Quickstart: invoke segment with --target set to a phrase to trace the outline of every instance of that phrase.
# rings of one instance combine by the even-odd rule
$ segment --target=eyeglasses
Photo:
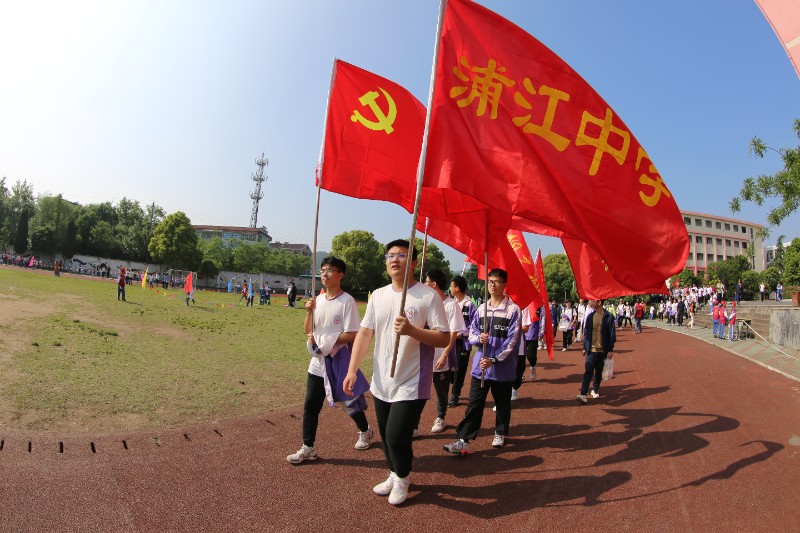
[[[396,260],[394,259],[402,260],[406,259],[408,257],[408,253],[389,253],[385,254],[385,259],[389,261]]]
[[[336,269],[323,269],[319,271],[319,273],[321,276],[330,275],[330,274],[340,272],[340,270]]]
[[[500,280],[488,280],[488,284],[493,286],[498,285],[504,285],[505,283],[504,281]]]

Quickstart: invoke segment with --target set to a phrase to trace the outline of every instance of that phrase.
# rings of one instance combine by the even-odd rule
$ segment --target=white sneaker
[[[383,482],[374,486],[373,491],[376,495],[386,496],[390,494],[394,485],[395,473],[390,473],[389,477]]]
[[[578,394],[580,395],[577,395],[577,400],[583,403],[588,403],[587,396],[582,394]]]
[[[495,434],[491,445],[492,445],[493,448],[499,448],[503,447],[505,442],[505,438],[504,436],[499,434]]]
[[[588,394],[589,396],[590,397],[594,399],[599,399],[600,397],[600,395],[596,392],[594,390],[590,390]]]
[[[443,431],[445,429],[446,425],[445,420],[442,418],[436,418],[434,422],[433,426],[431,429],[431,433],[439,433]]]
[[[412,437],[412,438],[416,438],[420,435],[418,427],[413,430]]]
[[[519,390],[517,389],[512,389],[511,398],[512,401],[518,400],[519,396]]]
[[[567,348],[562,348],[561,352],[562,351],[567,351]]]
[[[448,452],[455,455],[464,455],[469,453],[469,447],[467,442],[462,439],[459,439],[448,445],[443,446],[444,451]]]
[[[317,458],[314,447],[309,447],[305,445],[301,445],[303,446],[296,452],[287,456],[287,461],[293,464],[299,464],[307,460],[316,460]]]
[[[531,381],[536,379],[537,375],[535,367],[532,367],[530,371],[530,379]]]
[[[497,410],[496,404],[492,409],[493,412],[496,412]]]
[[[399,478],[395,476],[393,487],[388,498],[388,502],[392,505],[398,505],[403,503],[408,498],[409,482],[409,475],[405,478]]]
[[[354,447],[359,450],[364,450],[369,448],[371,439],[374,433],[372,429],[368,428],[366,432],[358,432],[358,439]]]

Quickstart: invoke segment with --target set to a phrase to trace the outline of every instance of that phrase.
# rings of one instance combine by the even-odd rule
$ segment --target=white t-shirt
[[[365,315],[360,326],[374,330],[375,345],[373,355],[373,372],[371,390],[374,397],[386,402],[391,402],[421,399],[429,399],[432,379],[434,348],[423,344],[410,336],[402,335],[400,339],[394,378],[390,377],[392,358],[396,334],[394,330],[395,317],[400,316],[401,292],[393,289],[390,284],[375,291],[369,301]],[[443,332],[449,332],[447,317],[442,300],[435,290],[421,283],[417,282],[407,290],[405,314],[411,324],[419,328],[426,327]]]
[[[316,299],[316,308],[314,312],[314,338],[318,348],[323,353],[312,355],[308,369],[308,373],[322,377],[324,368],[323,357],[337,352],[344,344],[335,342],[342,332],[357,332],[359,328],[359,317],[356,302],[350,294],[343,292],[335,298],[328,300],[325,294],[318,295]]]
[[[460,332],[466,329],[460,305],[456,300],[451,297],[447,296],[443,301],[445,311],[450,332]],[[441,356],[444,352],[445,348],[435,348],[434,357],[434,372],[445,372],[455,370],[451,368],[446,363],[443,368],[439,369],[435,368],[435,363]]]

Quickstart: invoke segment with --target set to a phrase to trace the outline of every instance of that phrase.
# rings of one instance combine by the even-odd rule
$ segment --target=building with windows
[[[767,268],[772,265],[776,258],[778,246],[777,244],[765,247],[765,264]],[[792,243],[793,239],[783,243],[784,252]]]
[[[754,270],[761,272],[766,268],[766,262],[763,238],[758,237],[757,233],[764,225],[718,216],[685,211],[681,211],[690,242],[690,248],[685,269],[691,269],[696,274],[706,270],[710,263],[731,259],[737,256],[750,254],[749,249],[755,248],[751,265]]]
[[[272,237],[268,233],[266,227],[256,228],[245,227],[227,226],[193,225],[200,241],[205,241],[216,237],[220,237],[226,247],[231,240],[238,240],[268,244],[272,241]]]

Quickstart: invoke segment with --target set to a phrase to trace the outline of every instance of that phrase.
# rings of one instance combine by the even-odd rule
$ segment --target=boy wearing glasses
[[[315,441],[319,415],[325,399],[332,405],[339,403],[355,423],[358,430],[358,439],[354,447],[362,451],[369,447],[373,432],[369,427],[364,411],[367,406],[363,395],[369,387],[367,380],[360,371],[356,374],[355,384],[349,394],[345,394],[342,385],[350,363],[352,345],[359,327],[359,317],[356,303],[352,296],[341,289],[341,283],[346,271],[346,265],[343,260],[333,257],[327,257],[322,261],[320,275],[326,292],[308,300],[305,305],[307,311],[304,323],[304,330],[308,337],[307,347],[312,356],[308,369],[307,385],[302,424],[303,444],[297,452],[286,457],[288,462],[295,464],[317,459]]]
[[[512,386],[517,376],[517,361],[520,339],[521,323],[521,311],[504,293],[507,280],[507,272],[501,269],[492,269],[487,276],[488,290],[490,297],[487,316],[487,306],[480,306],[474,320],[470,325],[469,342],[479,347],[473,360],[471,386],[469,400],[464,417],[457,429],[457,441],[442,447],[445,451],[457,455],[468,453],[468,442],[476,438],[480,429],[487,394],[491,390],[496,406],[495,434],[492,443],[492,448],[499,448],[503,446],[510,427]],[[483,333],[484,316],[487,317],[487,333]],[[482,376],[485,382],[482,387]]]
[[[344,382],[345,391],[351,394],[357,381],[357,369],[366,356],[373,335],[375,339],[371,392],[374,398],[376,417],[390,476],[372,489],[377,495],[388,495],[389,504],[398,505],[407,499],[413,460],[412,436],[431,391],[434,360],[434,349],[446,347],[450,340],[449,325],[442,300],[432,288],[414,281],[413,272],[416,267],[417,251],[405,240],[395,240],[386,245],[386,269],[392,283],[373,292],[354,344],[349,370]],[[406,266],[412,260],[405,305],[401,311],[401,302]],[[398,335],[400,339],[394,376],[391,376],[395,340]]]

